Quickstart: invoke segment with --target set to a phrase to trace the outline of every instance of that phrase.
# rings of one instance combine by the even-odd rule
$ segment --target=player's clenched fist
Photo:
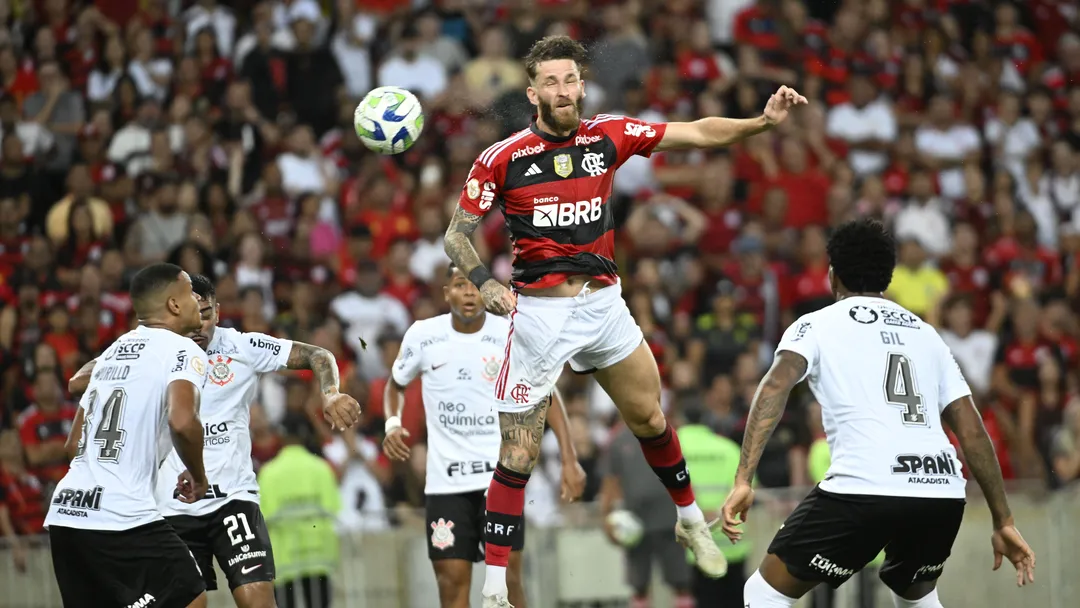
[[[196,480],[188,470],[184,470],[178,477],[176,489],[179,495],[179,500],[186,503],[193,503],[203,498],[206,494],[209,488],[208,480],[204,478],[200,480]]]
[[[323,414],[326,421],[331,425],[334,430],[344,430],[355,425],[360,420],[361,408],[357,401],[349,395],[336,392],[323,395]]]
[[[495,314],[504,316],[509,314],[516,306],[517,296],[504,285],[495,279],[490,279],[481,286],[480,291],[486,310]]]
[[[383,442],[383,450],[386,456],[392,460],[399,461],[406,461],[410,455],[410,450],[405,441],[410,435],[404,428],[398,427],[388,431]]]

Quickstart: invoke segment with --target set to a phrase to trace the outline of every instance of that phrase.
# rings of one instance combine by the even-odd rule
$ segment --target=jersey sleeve
[[[205,382],[206,367],[205,352],[189,339],[184,338],[173,345],[173,352],[166,359],[167,369],[166,386],[177,380],[187,380],[201,390]]]
[[[501,190],[497,174],[497,166],[494,152],[489,148],[476,159],[473,164],[459,198],[459,207],[468,213],[479,216],[483,216],[491,209]]]
[[[267,373],[277,371],[286,367],[293,343],[291,340],[277,338],[263,333],[243,333],[238,341],[239,347],[244,357],[244,361],[255,371],[259,373]]]
[[[630,117],[618,117],[603,115],[598,115],[595,119],[598,126],[602,127],[615,144],[620,165],[635,154],[648,158],[663,138],[666,130],[666,123],[653,123]]]
[[[419,324],[413,324],[406,332],[402,340],[400,350],[392,368],[392,376],[395,383],[402,387],[408,386],[419,374],[422,368],[422,361],[420,344],[421,340]]]
[[[944,410],[951,402],[964,397],[971,396],[972,392],[957,361],[944,341],[938,338],[939,350],[939,361],[938,368],[941,374],[939,381],[939,412]]]
[[[777,355],[782,351],[789,351],[800,355],[806,359],[807,363],[806,371],[799,380],[803,380],[815,370],[819,360],[817,332],[820,328],[815,328],[811,316],[807,315],[800,318],[785,331],[775,351]]]

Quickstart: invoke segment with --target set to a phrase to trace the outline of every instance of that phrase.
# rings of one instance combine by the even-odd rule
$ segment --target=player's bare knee
[[[666,418],[657,401],[656,407],[649,410],[641,408],[637,411],[623,411],[622,415],[628,427],[635,436],[640,437],[654,437],[663,433],[667,425]]]
[[[277,608],[276,600],[274,590],[273,583],[265,581],[245,584],[238,587],[233,591],[234,600],[238,608]]]
[[[450,567],[442,568],[436,567],[436,579],[443,608],[451,608],[461,605],[467,606],[468,594],[471,583],[471,563],[469,568],[456,568]]]
[[[207,608],[208,597],[206,593],[207,592],[203,592],[193,601],[189,604],[187,608]]]
[[[504,443],[500,451],[499,463],[504,467],[517,473],[530,474],[536,464],[539,454],[539,446],[537,445],[535,450],[528,446],[523,446],[508,444]]]

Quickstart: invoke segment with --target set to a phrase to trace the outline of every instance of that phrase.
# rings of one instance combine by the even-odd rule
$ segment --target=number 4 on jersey
[[[927,423],[921,395],[918,394],[914,379],[913,369],[907,356],[902,354],[894,353],[889,353],[884,387],[887,402],[892,405],[903,407],[902,419],[903,424],[911,426],[925,426]]]

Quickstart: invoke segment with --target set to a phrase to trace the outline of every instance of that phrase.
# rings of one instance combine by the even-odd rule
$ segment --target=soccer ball
[[[615,510],[608,515],[606,520],[611,529],[616,541],[624,547],[629,548],[636,546],[641,540],[644,532],[642,523],[634,514],[627,510]]]
[[[418,138],[424,126],[424,114],[419,100],[409,91],[396,86],[385,86],[374,89],[367,94],[354,111],[354,128],[359,138],[369,150],[385,155],[401,153],[410,148]]]

